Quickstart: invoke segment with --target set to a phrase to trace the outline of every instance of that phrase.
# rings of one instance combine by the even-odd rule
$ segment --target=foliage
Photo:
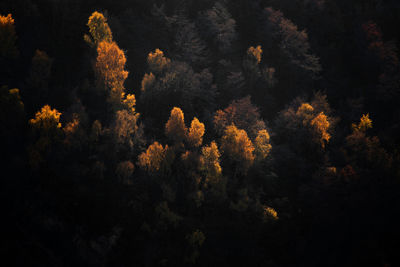
[[[16,58],[19,54],[16,44],[17,37],[14,24],[15,22],[10,13],[6,16],[0,15],[0,57],[8,58],[12,58],[12,59]]]
[[[168,121],[165,126],[165,135],[176,143],[182,142],[184,139],[187,133],[187,129],[185,125],[184,119],[184,115],[181,109],[177,107],[174,107],[171,111],[170,117]]]
[[[107,20],[102,13],[96,11],[94,12],[93,12],[89,18],[87,25],[89,29],[90,36],[85,34],[84,39],[87,43],[93,47],[97,47],[100,43],[104,41],[104,42],[111,43],[112,41],[112,33],[110,28],[107,22]]]
[[[250,139],[249,139],[245,130],[239,129],[233,124],[225,128],[225,132],[221,139],[221,149],[223,154],[227,157],[233,162],[238,165],[243,172],[246,172],[253,163],[255,158],[254,153],[254,148],[253,144]]]
[[[198,147],[202,145],[204,132],[205,132],[205,127],[203,123],[202,123],[195,117],[192,121],[189,129],[187,132],[187,136],[186,138],[188,143],[193,147]]]

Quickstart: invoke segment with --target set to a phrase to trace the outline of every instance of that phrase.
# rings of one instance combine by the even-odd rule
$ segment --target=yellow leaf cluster
[[[57,109],[51,109],[50,105],[45,105],[42,109],[35,114],[35,118],[31,119],[29,122],[31,126],[38,129],[49,130],[55,128],[61,128],[61,123],[59,122],[61,114],[61,113],[56,110]]]
[[[356,131],[366,132],[366,130],[372,128],[372,121],[369,117],[369,114],[363,114],[361,118],[360,117],[360,122],[358,124],[354,124],[353,122],[352,127],[355,132]]]
[[[262,55],[262,49],[260,45],[259,45],[256,47],[251,46],[247,51],[247,54],[249,58],[254,59],[257,63],[258,65],[261,61]]]

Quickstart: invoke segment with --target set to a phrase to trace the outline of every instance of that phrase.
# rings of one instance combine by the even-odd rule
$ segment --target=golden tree
[[[168,121],[165,126],[165,130],[166,136],[172,140],[177,143],[183,141],[186,135],[187,129],[185,125],[184,119],[184,115],[181,109],[177,107],[174,107],[171,111],[170,117]]]
[[[163,161],[165,160],[168,148],[168,145],[165,146],[165,148],[160,144],[158,142],[154,142],[153,144],[149,146],[147,150],[140,155],[139,158],[138,165],[144,169],[151,173],[155,173],[159,171],[162,167]]]
[[[188,132],[187,133],[187,142],[193,147],[198,147],[202,145],[204,132],[205,132],[205,127],[203,123],[201,123],[196,117],[192,120],[191,125],[191,126]]]
[[[328,143],[331,137],[329,133],[328,132],[330,125],[328,118],[323,112],[321,112],[315,117],[314,117],[310,123],[311,128],[312,126],[314,136],[320,143],[322,148],[324,148],[326,144],[327,143]]]
[[[217,145],[215,141],[214,141],[208,146],[206,146],[202,148],[202,150],[200,160],[200,164],[199,169],[204,172],[205,172],[207,178],[208,177],[217,177],[221,175],[222,173],[222,169],[220,165],[220,156],[221,156]]]
[[[14,19],[13,19],[11,14],[6,15],[8,16],[4,16],[0,15],[0,57],[11,58],[16,58],[18,55],[18,51],[16,45],[17,36],[15,30]]]
[[[225,133],[221,140],[221,149],[224,155],[230,159],[233,162],[237,163],[245,173],[249,167],[253,164],[255,158],[254,153],[254,147],[250,139],[249,139],[245,130],[239,129],[233,124],[226,128]]]
[[[51,109],[50,105],[45,105],[42,109],[35,114],[35,118],[31,119],[29,122],[31,126],[35,129],[39,130],[41,132],[50,132],[55,130],[61,128],[61,123],[59,122],[61,114],[61,113],[56,110],[57,109]]]
[[[124,97],[124,90],[125,92],[124,83],[128,75],[128,71],[125,70],[126,58],[124,53],[118,46],[115,42],[108,42],[104,41],[98,44],[97,51],[98,55],[96,60],[95,67],[97,78],[98,85],[105,88],[109,90],[109,99],[111,103],[120,103],[122,98]]]
[[[51,109],[50,105],[45,105],[42,109],[35,114],[35,118],[29,120],[29,124],[31,125],[34,138],[35,139],[34,144],[31,145],[28,150],[29,156],[29,162],[32,168],[36,169],[44,162],[44,158],[50,149],[51,145],[59,139],[61,132],[61,126],[60,119],[61,113],[55,109]]]
[[[89,18],[87,25],[89,29],[90,36],[86,34],[84,36],[85,41],[90,45],[94,47],[95,47],[100,43],[104,41],[108,42],[112,42],[112,33],[110,28],[107,22],[107,20],[102,13],[96,11],[92,13],[92,14]]]
[[[217,145],[214,140],[210,145],[202,148],[199,165],[199,170],[204,174],[205,178],[203,185],[205,189],[210,191],[213,195],[222,198],[224,198],[226,194],[226,179],[222,175],[222,169],[220,165],[220,153]]]
[[[255,152],[254,150],[257,159],[259,160],[263,160],[264,159],[268,156],[270,152],[272,147],[270,143],[270,136],[267,130],[260,130],[255,140],[254,139]]]
[[[361,118],[360,117],[360,122],[357,124],[353,123],[352,125],[353,131],[357,131],[366,132],[366,130],[372,128],[372,121],[369,117],[369,114],[363,114]]]
[[[152,52],[149,53],[148,56],[147,60],[149,68],[152,72],[156,73],[156,74],[161,72],[167,67],[168,67],[171,62],[171,60],[165,57],[163,51],[157,48],[154,53]]]

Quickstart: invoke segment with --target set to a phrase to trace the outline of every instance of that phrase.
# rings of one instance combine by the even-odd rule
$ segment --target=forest
[[[0,138],[2,175],[0,190],[2,231],[0,248],[3,266],[191,266],[352,267],[359,266],[400,267],[400,2],[396,0],[14,0],[0,0]]]

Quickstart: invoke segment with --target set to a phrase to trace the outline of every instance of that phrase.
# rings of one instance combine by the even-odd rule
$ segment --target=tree
[[[151,52],[148,54],[147,61],[150,71],[156,73],[154,74],[159,74],[169,66],[171,62],[171,60],[164,56],[164,52],[157,48],[155,51],[156,52]]]
[[[22,101],[20,96],[19,89],[10,89],[6,86],[0,86],[0,124],[2,129],[0,132],[0,138],[2,146],[4,149],[4,153],[7,153],[9,147],[10,151],[15,151],[15,143],[22,144],[21,140],[25,133],[23,130],[26,123],[25,116],[24,105]]]
[[[51,75],[51,71],[53,59],[49,57],[45,51],[36,50],[34,55],[32,59],[32,63],[29,75],[28,81],[31,86],[44,93],[47,94],[49,80]]]
[[[267,18],[267,28],[270,32],[272,37],[279,43],[279,48],[281,52],[291,63],[307,73],[313,78],[317,78],[321,70],[321,66],[319,62],[319,58],[310,52],[310,45],[308,39],[308,35],[305,30],[300,31],[296,25],[291,21],[284,17],[283,13],[268,6],[264,11]]]
[[[148,149],[139,156],[138,165],[142,168],[148,171],[149,173],[154,174],[158,172],[162,169],[163,162],[165,161],[168,148],[168,145],[165,146],[165,148],[160,144],[158,142],[154,142],[153,144],[148,147]]]
[[[251,46],[247,51],[247,55],[243,61],[243,66],[245,73],[249,80],[250,86],[253,86],[255,82],[260,76],[261,74],[259,65],[261,61],[262,53],[263,52],[261,47],[260,45],[256,47]]]
[[[222,175],[222,169],[220,165],[220,153],[217,145],[214,140],[211,144],[202,148],[201,153],[199,165],[199,169],[203,174],[205,178],[204,181],[203,186],[205,190],[211,192],[212,195],[220,198],[224,198],[226,193],[226,179]]]
[[[84,35],[84,39],[87,43],[93,47],[97,47],[100,43],[104,41],[110,43],[112,42],[112,33],[110,28],[107,22],[107,20],[102,13],[96,11],[92,13],[92,14],[89,18],[87,25],[89,29],[90,36],[86,34]]]
[[[205,132],[205,127],[203,123],[201,123],[196,117],[192,120],[191,125],[191,126],[188,132],[187,133],[186,139],[189,144],[193,147],[198,147],[202,145],[204,132]]]
[[[128,73],[125,69],[126,58],[124,53],[118,46],[115,42],[109,42],[103,41],[98,44],[97,51],[98,55],[96,60],[95,67],[97,79],[97,83],[100,88],[104,88],[109,94],[109,101],[114,104],[120,104],[124,95],[125,88],[124,87],[124,83],[127,77],[128,77]]]
[[[225,133],[221,140],[221,149],[224,155],[225,156],[230,159],[230,161],[239,166],[239,169],[245,173],[248,169],[253,163],[255,158],[254,153],[254,147],[245,130],[239,129],[233,124],[225,128]]]
[[[138,114],[132,113],[127,110],[118,110],[115,115],[115,119],[113,127],[114,134],[117,145],[118,144],[125,148],[132,149],[135,143],[134,137],[138,129],[137,121],[138,119]]]
[[[245,130],[247,132],[252,136],[256,136],[259,130],[265,129],[265,123],[261,120],[258,108],[254,106],[251,102],[250,96],[237,100],[234,100],[228,107],[223,110],[219,110],[215,113],[214,118],[214,127],[218,134],[223,134],[226,128],[233,123],[238,127]]]
[[[352,126],[353,131],[358,131],[365,132],[369,129],[372,128],[372,121],[369,117],[369,114],[363,114],[361,118],[360,117],[360,122],[357,124],[353,123]]]
[[[254,150],[256,158],[259,161],[264,160],[270,153],[272,147],[270,143],[270,136],[266,129],[259,131],[256,138],[255,137],[254,144],[255,150]]]
[[[170,117],[168,121],[165,126],[165,133],[167,137],[176,143],[179,143],[183,141],[187,133],[187,129],[185,125],[184,119],[184,115],[181,109],[177,107],[174,107],[171,111]]]
[[[217,47],[221,53],[226,53],[231,51],[232,47],[232,43],[236,40],[237,36],[236,27],[236,22],[231,15],[225,6],[220,2],[216,2],[214,6],[210,9],[204,12],[201,17],[202,24],[205,28],[205,33],[208,39],[210,39]]]
[[[155,81],[155,77],[153,73],[151,71],[150,74],[145,73],[145,74],[142,80],[141,85],[141,91],[143,92],[147,91],[154,85]]]
[[[4,16],[0,15],[0,57],[15,59],[19,54],[19,53],[17,49],[16,44],[17,37],[15,29],[14,20],[11,14],[6,15],[8,16]]]
[[[330,122],[329,124],[328,117],[322,112],[321,112],[311,120],[310,124],[311,128],[312,126],[314,138],[320,142],[322,148],[325,148],[326,143],[328,143],[331,137],[328,131],[330,127]]]
[[[116,170],[117,177],[120,182],[124,184],[128,184],[128,185],[132,183],[131,179],[130,181],[132,175],[134,171],[134,165],[132,162],[128,161],[125,161],[118,163]]]
[[[177,59],[187,62],[193,66],[204,66],[208,58],[209,52],[205,43],[202,39],[195,24],[196,23],[191,22],[185,18],[181,18],[177,23],[177,30],[174,43],[177,51]]]
[[[55,109],[51,109],[50,105],[45,105],[42,109],[35,114],[35,118],[28,120],[31,127],[34,141],[32,145],[28,148],[29,156],[29,162],[32,168],[35,169],[39,168],[41,164],[45,161],[45,157],[46,157],[50,150],[52,145],[59,140],[62,133],[60,119],[61,113]]]
[[[193,264],[195,264],[200,255],[199,249],[200,249],[206,239],[204,234],[199,230],[197,230],[192,233],[187,235],[186,238],[191,248],[191,252],[190,256],[186,259],[187,261]]]
[[[213,108],[215,102],[216,88],[212,83],[213,77],[209,70],[205,69],[198,73],[194,72],[193,68],[185,62],[176,61],[168,62],[168,67],[162,67],[163,70],[162,72],[157,74],[154,70],[162,68],[161,67],[154,67],[150,68],[154,76],[154,80],[151,74],[146,74],[142,81],[144,91],[142,91],[140,102],[144,110],[143,113],[155,120],[160,124],[165,120],[164,114],[168,114],[173,106],[178,106],[184,110],[188,115],[197,115],[197,110],[204,110],[205,113]],[[162,66],[164,63],[153,63],[156,62],[165,62],[162,59],[156,60],[157,56],[153,55],[149,63],[158,66]],[[153,109],[156,105],[157,109]]]

